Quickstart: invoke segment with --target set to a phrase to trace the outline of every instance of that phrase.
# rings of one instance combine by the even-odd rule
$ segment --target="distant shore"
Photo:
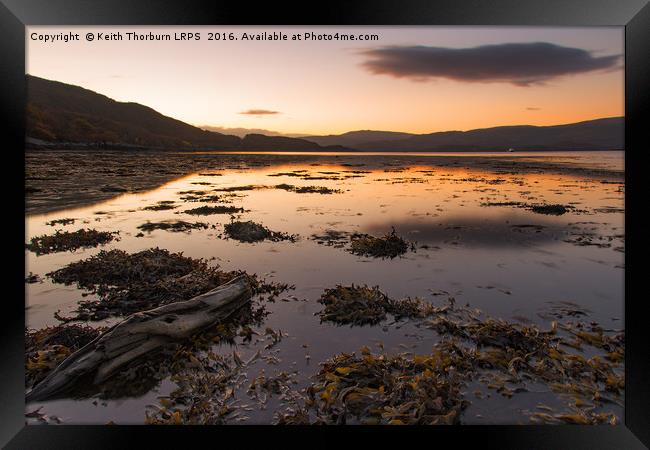
[[[374,154],[394,153],[407,154],[438,153],[503,153],[534,152],[581,152],[604,151],[625,151],[620,148],[557,148],[532,146],[519,148],[512,151],[500,148],[439,149],[417,150],[365,150],[349,148],[338,150],[331,150],[324,148],[317,150],[290,150],[246,149],[216,149],[212,147],[199,147],[177,148],[144,146],[138,146],[130,144],[116,143],[97,143],[93,142],[83,143],[33,141],[28,140],[25,144],[25,151],[37,150],[60,151],[73,150],[106,151],[140,151],[173,152],[190,152],[249,154],[292,153],[317,154],[329,153]]]

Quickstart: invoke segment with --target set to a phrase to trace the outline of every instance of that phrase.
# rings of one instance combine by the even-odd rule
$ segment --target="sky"
[[[271,130],[285,134],[317,135],[369,129],[418,133],[472,129],[514,124],[551,125],[624,115],[623,27],[414,27],[135,27],[113,26],[109,27],[29,26],[26,35],[26,72],[35,76],[78,85],[117,100],[144,104],[159,112],[197,126]],[[336,33],[378,35],[378,40],[292,40],[292,35],[332,35]],[[286,33],[288,41],[243,41],[243,34],[265,33]],[[171,35],[172,41],[127,40],[127,32]],[[86,40],[87,33],[121,33],[123,40]],[[45,42],[44,37],[78,32],[81,40]],[[238,40],[208,40],[208,33],[231,34]],[[182,33],[200,33],[200,40],[173,40]]]

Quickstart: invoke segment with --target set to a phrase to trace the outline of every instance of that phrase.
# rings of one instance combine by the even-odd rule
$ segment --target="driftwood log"
[[[98,386],[122,368],[143,356],[167,345],[190,337],[194,334],[226,319],[248,302],[252,296],[252,289],[246,276],[240,276],[227,283],[189,300],[170,304],[146,311],[132,314],[68,357],[45,378],[26,394],[26,402],[41,401],[52,398],[70,390],[82,379],[94,376],[91,383]]]

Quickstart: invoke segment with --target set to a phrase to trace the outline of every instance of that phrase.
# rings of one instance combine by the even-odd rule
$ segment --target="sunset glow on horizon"
[[[357,130],[378,130],[416,133],[483,128],[506,125],[553,125],[624,115],[623,27],[552,28],[548,27],[174,27],[53,27],[29,26],[26,35],[26,72],[31,75],[80,86],[119,101],[140,103],[163,114],[197,126],[270,130],[288,134],[337,134]],[[208,40],[209,33],[239,36],[243,33],[306,33],[378,35],[378,40],[310,40],[306,41],[232,40]],[[128,32],[160,34],[200,33],[200,39],[162,41],[85,39],[86,33],[124,34]],[[78,33],[81,40],[46,42],[38,36]]]

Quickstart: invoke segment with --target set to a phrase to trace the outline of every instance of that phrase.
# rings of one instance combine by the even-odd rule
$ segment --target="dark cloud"
[[[281,112],[277,111],[262,109],[248,109],[250,110],[243,111],[238,114],[253,115],[273,115],[278,114]]]
[[[395,46],[372,49],[361,52],[368,58],[362,65],[372,73],[423,80],[430,78],[444,78],[467,82],[505,82],[520,86],[526,86],[543,83],[551,79],[562,76],[615,68],[619,66],[622,55],[594,56],[591,52],[578,48],[564,47],[549,43],[538,42],[536,43],[511,43],[464,48],[451,48],[420,46]]]
[[[542,109],[538,107],[537,107],[527,107],[526,110],[533,111],[537,111]]]

